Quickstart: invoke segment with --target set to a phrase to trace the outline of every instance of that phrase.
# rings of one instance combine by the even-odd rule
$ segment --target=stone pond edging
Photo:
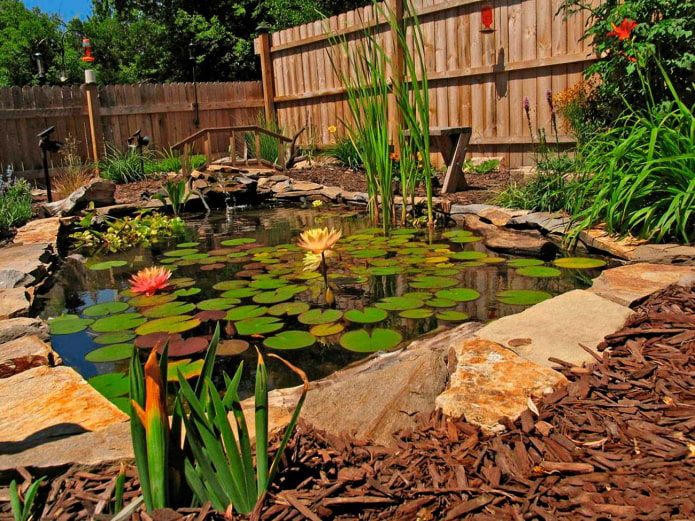
[[[312,384],[301,416],[327,432],[371,439],[381,444],[391,444],[394,432],[414,426],[416,413],[428,413],[436,407],[453,416],[463,415],[489,433],[502,429],[501,416],[513,418],[528,408],[530,399],[565,384],[564,376],[550,368],[549,358],[559,358],[579,365],[593,359],[591,352],[603,338],[621,328],[636,302],[673,283],[691,283],[695,278],[694,266],[638,263],[605,270],[590,289],[569,292],[487,325],[468,323],[410,343],[405,349],[371,356],[367,361]],[[56,244],[61,222],[55,217],[31,222],[19,232],[13,245],[0,249],[0,293],[0,318],[0,399],[11,404],[0,432],[0,477],[18,466],[48,468],[77,463],[91,464],[133,458],[127,417],[87,384],[73,369],[61,365],[60,359],[44,341],[48,339],[48,329],[39,319],[28,317],[34,292],[50,275],[58,258]],[[518,226],[539,228],[532,236],[540,242],[561,230],[562,218],[482,205],[453,206],[450,214],[460,223],[470,221],[472,215],[486,226],[491,225],[510,233]],[[280,426],[296,401],[297,388],[272,391],[270,398],[271,419]],[[683,260],[693,248],[674,247],[648,250],[652,260],[657,250],[665,252],[666,260]],[[321,189],[291,182],[303,194]],[[642,245],[633,247],[629,255],[636,255]],[[18,393],[23,385],[26,390],[24,397]]]

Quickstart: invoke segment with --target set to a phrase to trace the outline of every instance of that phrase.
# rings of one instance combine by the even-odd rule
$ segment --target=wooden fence
[[[26,171],[40,168],[41,161],[37,134],[49,126],[56,126],[52,137],[61,141],[71,138],[77,141],[77,153],[84,159],[93,159],[95,149],[98,156],[103,157],[105,145],[111,145],[121,150],[126,149],[126,139],[139,129],[151,138],[151,144],[158,149],[165,149],[195,132],[194,84],[163,84],[55,86],[13,87],[0,89],[0,164],[3,168],[10,163],[16,171]],[[256,124],[263,105],[263,95],[261,82],[237,82],[233,83],[197,83],[199,128],[247,125]],[[226,148],[229,144],[220,136],[217,146]],[[60,165],[61,159],[58,154],[51,158],[54,165]],[[95,131],[90,130],[90,114]]]
[[[432,126],[472,126],[472,151],[478,155],[504,155],[508,166],[530,164],[532,160],[532,136],[522,107],[524,98],[530,100],[532,128],[546,128],[550,137],[550,110],[546,98],[548,92],[557,93],[579,82],[586,66],[594,59],[590,42],[581,39],[587,20],[585,14],[574,14],[565,19],[558,11],[561,0],[413,0],[423,31],[426,67],[430,89],[430,117]],[[271,98],[266,94],[266,110],[275,111],[281,126],[288,135],[306,125],[310,131],[303,136],[304,143],[330,144],[333,139],[326,128],[350,120],[343,86],[331,65],[329,52],[340,66],[342,50],[331,45],[330,34],[343,35],[351,44],[363,37],[364,27],[373,27],[388,49],[393,40],[388,25],[378,20],[373,7],[369,6],[324,20],[261,36],[256,42],[256,52],[261,55],[265,90],[274,92]],[[482,32],[481,12],[487,7],[492,7],[493,25],[491,32]],[[560,142],[572,142],[571,136],[561,135]]]

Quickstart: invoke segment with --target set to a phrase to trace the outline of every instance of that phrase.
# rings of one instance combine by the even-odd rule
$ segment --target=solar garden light
[[[144,173],[144,161],[142,153],[142,149],[150,143],[150,137],[141,135],[141,129],[138,129],[131,137],[127,138],[128,145],[132,150],[140,155],[141,172],[144,177]]]
[[[55,140],[51,140],[50,137],[56,127],[52,126],[37,134],[40,139],[39,146],[41,150],[44,174],[48,203],[52,202],[52,198],[50,178],[48,168],[48,153],[55,153],[59,151],[62,146],[62,142]]]
[[[188,45],[189,59],[192,65],[192,74],[194,93],[194,101],[193,105],[194,113],[194,117],[193,122],[196,128],[199,128],[199,108],[197,88],[196,71],[196,57],[194,53],[194,44],[192,40]]]

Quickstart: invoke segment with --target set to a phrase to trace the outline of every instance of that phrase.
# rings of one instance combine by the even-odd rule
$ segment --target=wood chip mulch
[[[489,520],[501,521],[608,520],[695,520],[695,356],[695,288],[674,286],[650,298],[622,330],[606,338],[594,363],[585,368],[562,363],[562,370],[571,381],[568,387],[547,396],[514,422],[507,422],[508,431],[494,436],[483,436],[478,429],[462,420],[450,420],[435,412],[415,431],[401,433],[397,447],[386,448],[322,433],[301,424],[287,449],[285,466],[266,500],[259,518],[265,521],[316,520]],[[110,519],[104,499],[108,497],[117,469],[93,473],[73,469],[53,484],[42,520]],[[181,519],[192,521],[222,519],[207,508],[151,516],[137,511],[130,520]],[[137,495],[137,479],[131,466],[126,484],[126,502]]]

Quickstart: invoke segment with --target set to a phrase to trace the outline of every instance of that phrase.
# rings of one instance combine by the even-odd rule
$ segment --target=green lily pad
[[[252,318],[258,317],[264,315],[268,312],[268,308],[264,306],[252,305],[245,305],[238,307],[234,308],[228,311],[225,317],[226,320],[237,321]]]
[[[435,293],[435,297],[449,299],[453,300],[457,302],[463,302],[472,301],[477,299],[481,296],[479,292],[475,290],[466,288],[455,288],[451,289],[438,291]]]
[[[185,288],[193,286],[196,284],[196,280],[192,278],[188,277],[180,277],[182,278],[169,279],[169,283],[172,287],[179,288]]]
[[[101,347],[90,352],[85,355],[85,360],[93,363],[110,362],[127,359],[127,358],[131,357],[134,346],[132,343],[122,343],[120,344],[114,344]]]
[[[203,359],[192,361],[189,358],[171,362],[167,365],[167,382],[178,382],[178,372],[180,370],[185,379],[189,379],[197,377],[202,373],[204,363]]]
[[[511,267],[518,268],[524,267],[539,266],[543,265],[545,261],[538,259],[513,259],[508,261],[507,265]]]
[[[559,277],[561,274],[560,270],[551,267],[537,266],[531,266],[517,269],[516,273],[523,276],[542,278]]]
[[[276,317],[260,316],[262,317],[244,319],[239,321],[234,324],[238,334],[243,336],[262,335],[282,329],[285,324]]]
[[[339,322],[334,323],[320,324],[315,325],[310,328],[310,333],[317,337],[325,337],[334,335],[342,332],[346,328],[343,324]]]
[[[175,246],[178,248],[196,248],[198,247],[200,243],[198,242],[183,242],[185,243],[180,243]]]
[[[159,295],[148,296],[146,295],[139,295],[132,298],[127,303],[134,307],[148,307],[160,305],[176,300],[176,296],[172,294],[161,294]]]
[[[398,267],[382,267],[376,266],[378,267],[372,267],[366,270],[367,273],[374,276],[382,276],[395,275],[399,274],[402,270]]]
[[[399,311],[418,308],[424,305],[424,301],[418,298],[400,297],[384,297],[381,301],[376,303],[375,306],[383,310],[394,311]]]
[[[606,265],[606,262],[602,260],[593,258],[577,257],[567,257],[565,258],[560,258],[553,261],[553,264],[561,268],[576,269],[589,269],[598,268]]]
[[[104,333],[109,332],[114,332],[136,328],[148,320],[139,313],[130,312],[104,317],[99,319],[91,325],[91,329],[96,332]]]
[[[478,261],[487,265],[492,264],[500,264],[506,262],[506,259],[502,257],[491,256],[487,256],[489,257],[482,258]]]
[[[135,331],[127,330],[101,334],[94,338],[93,337],[93,342],[97,344],[109,344],[124,343],[129,341],[136,337]]]
[[[219,291],[225,291],[245,287],[250,283],[245,280],[231,280],[229,281],[224,281],[214,284],[212,288]]]
[[[218,344],[216,351],[216,356],[224,357],[231,356],[235,356],[240,354],[246,351],[250,347],[250,343],[244,340],[240,339],[222,339]]]
[[[173,292],[173,295],[177,297],[184,297],[196,295],[202,291],[200,288],[192,287],[190,288],[185,288],[179,289]]]
[[[322,310],[324,309],[315,308],[299,315],[298,318],[299,322],[309,325],[323,324],[335,322],[341,319],[343,315],[343,312],[338,310],[330,309]]]
[[[226,297],[221,297],[219,298],[208,299],[202,301],[197,304],[198,309],[203,310],[227,310],[231,308],[240,302],[240,298]]]
[[[252,297],[262,292],[261,290],[248,287],[241,287],[239,288],[235,288],[224,291],[221,296],[225,298],[245,298]]]
[[[548,299],[553,298],[551,294],[546,292],[534,290],[508,290],[497,293],[497,297],[500,302],[511,305],[520,305],[524,306],[533,305]]]
[[[177,301],[167,303],[142,310],[142,315],[148,318],[159,318],[185,314],[195,309],[196,304]]]
[[[130,414],[131,410],[131,402],[130,398],[126,396],[112,398],[110,398],[109,401],[120,410],[126,414]]]
[[[399,312],[399,316],[403,318],[412,319],[423,319],[430,318],[434,314],[433,310],[422,308],[418,308],[416,309],[406,310]]]
[[[97,263],[90,265],[89,269],[96,271],[100,271],[118,267],[124,266],[128,264],[125,260],[114,260],[113,261],[109,261]]]
[[[435,289],[452,287],[460,282],[456,279],[439,276],[419,276],[409,283],[411,287],[421,289]]]
[[[306,290],[307,286],[289,285],[272,291],[264,292],[251,297],[255,303],[262,304],[273,304],[289,300],[297,294]]]
[[[357,330],[348,332],[342,335],[340,339],[340,345],[346,349],[357,352],[366,353],[387,350],[396,347],[402,340],[402,336],[398,331],[390,329],[375,328],[370,332],[366,330]]]
[[[422,291],[424,292],[411,292],[405,293],[401,296],[403,297],[412,298],[416,298],[425,301],[431,298],[432,298],[432,293]]]
[[[310,309],[310,305],[305,302],[283,302],[273,306],[268,309],[268,314],[275,316],[280,316],[284,315],[293,316],[298,315],[307,311]]]
[[[139,335],[144,335],[150,333],[162,332],[165,333],[178,333],[190,330],[200,325],[200,320],[194,318],[189,315],[179,315],[177,316],[155,319],[145,323],[136,328],[136,333]]]
[[[255,243],[257,239],[251,238],[242,237],[238,238],[221,241],[219,245],[226,246],[237,246],[247,244]]]
[[[265,339],[263,343],[265,347],[276,349],[287,350],[304,348],[313,345],[316,341],[316,337],[306,331],[288,330],[279,333],[271,337]]]
[[[352,252],[352,257],[360,259],[366,259],[386,256],[389,253],[385,250],[379,249],[360,249]]]
[[[164,256],[169,257],[183,257],[188,256],[199,253],[198,249],[188,248],[178,249],[170,251],[163,253]]]
[[[435,297],[425,302],[426,305],[430,307],[439,308],[456,307],[457,302],[451,299],[438,297]]]
[[[345,312],[344,317],[349,321],[355,323],[374,323],[382,321],[386,319],[388,315],[388,313],[382,309],[369,307],[362,310],[352,309]]]
[[[465,313],[453,310],[446,310],[437,313],[436,318],[443,321],[456,322],[461,322],[466,320],[470,317]]]
[[[90,377],[87,381],[90,385],[108,399],[129,395],[129,385],[130,387],[129,377],[124,373],[109,373]]]
[[[478,242],[482,240],[482,238],[477,236],[457,236],[455,237],[449,238],[450,241],[456,243],[471,243]]]
[[[289,281],[282,279],[261,279],[259,280],[255,280],[249,284],[250,287],[258,289],[266,289],[264,290],[273,289],[278,289],[283,287],[287,285]]]
[[[442,234],[442,237],[452,239],[450,238],[461,237],[468,237],[473,235],[473,232],[472,232],[468,230],[451,230],[453,231],[449,231]]]
[[[70,334],[83,331],[95,321],[93,319],[81,318],[76,315],[65,314],[49,320],[49,328],[52,335]]]

